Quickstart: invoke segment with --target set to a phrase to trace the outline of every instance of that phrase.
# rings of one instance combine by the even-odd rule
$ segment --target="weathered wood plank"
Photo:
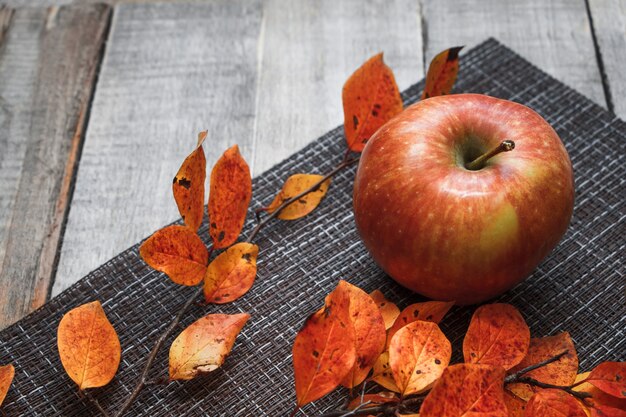
[[[423,19],[426,23],[425,40],[427,63],[439,51],[451,46],[462,45],[473,46],[488,37],[493,36],[545,71],[589,97],[600,105],[607,107],[596,59],[589,21],[586,11],[585,0],[530,0],[526,1],[512,0],[422,0]]]
[[[621,118],[626,120],[626,3],[622,0],[588,0],[595,33],[606,77],[607,87],[609,88],[614,113]]]
[[[343,84],[350,74],[368,58],[374,54],[383,51],[386,63],[394,70],[399,86],[403,89],[423,78],[420,14],[418,1],[404,0],[391,2],[382,0],[353,0],[343,1],[325,0],[313,2],[306,0],[286,1],[268,0],[264,12],[264,35],[260,50],[260,72],[255,136],[257,148],[255,154],[254,173],[259,174],[331,128],[343,123],[341,93]]]
[[[120,5],[116,8],[93,104],[53,290],[56,294],[108,259],[179,216],[171,192],[171,182],[181,162],[195,145],[197,132],[208,128],[209,134],[205,147],[209,165],[230,145],[238,142],[242,155],[252,161],[252,138],[256,81],[256,54],[262,10],[260,1],[236,0],[217,0],[203,3]]]
[[[12,322],[45,302],[53,272],[60,234],[68,205],[73,174],[82,139],[86,113],[110,15],[110,7],[103,5],[77,5],[57,8],[21,10],[15,12],[0,55],[0,94],[2,98],[2,142],[6,142],[8,152],[3,152],[1,170],[3,194],[1,205],[3,214],[0,240],[2,248],[2,266],[0,277],[0,327]]]

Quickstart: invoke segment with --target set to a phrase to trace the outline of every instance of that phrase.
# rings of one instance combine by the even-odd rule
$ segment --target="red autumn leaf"
[[[394,392],[386,392],[384,391],[379,393],[373,394],[364,394],[362,397],[358,396],[349,403],[347,407],[348,410],[353,410],[363,406],[361,404],[370,403],[363,408],[376,406],[389,403],[395,403],[399,402],[399,399]]]
[[[457,364],[448,367],[425,399],[420,410],[420,417],[508,417],[507,409],[503,397],[503,384],[505,373],[504,368],[477,364]]]
[[[430,301],[429,302],[415,303],[405,308],[400,314],[388,332],[387,341],[387,346],[388,348],[394,334],[401,328],[408,324],[418,320],[439,323],[454,304],[454,302]]]
[[[396,304],[386,299],[383,293],[379,290],[375,290],[370,293],[371,298],[375,301],[379,308],[384,321],[386,330],[390,329],[393,324],[399,315],[400,311]]]
[[[591,417],[626,417],[626,410],[611,407],[602,405],[597,405],[597,406],[589,408],[590,414]]]
[[[236,241],[243,227],[252,193],[252,185],[249,167],[239,152],[238,146],[234,145],[225,152],[216,163],[212,171],[210,181],[210,192],[208,206],[209,219],[210,223],[209,231],[215,249],[228,247]]]
[[[342,94],[344,114],[344,127],[347,144],[350,150],[361,153],[368,139],[385,123],[403,110],[403,103],[393,72],[383,61],[383,54],[381,53],[372,57],[351,75],[344,85]]]
[[[579,402],[571,395],[559,389],[542,389],[533,395],[528,402],[526,406],[525,417],[586,417],[585,411]]]
[[[327,192],[330,184],[330,178],[321,183],[317,189],[299,198],[281,210],[277,217],[284,220],[295,220],[305,216],[314,210],[319,204]],[[283,187],[272,202],[266,209],[269,213],[273,213],[285,202],[307,190],[325,178],[321,175],[307,174],[294,174],[288,178]]]
[[[603,362],[590,372],[587,381],[602,391],[615,397],[626,399],[626,362]]]
[[[61,362],[67,374],[78,386],[80,390],[104,386],[110,382],[116,374],[121,358],[121,347],[119,339],[115,330],[109,322],[99,301],[94,301],[75,308],[66,313],[60,321],[57,334],[58,349]]]
[[[139,250],[142,259],[151,267],[168,275],[172,281],[178,284],[192,286],[201,282],[204,277],[208,260],[208,252],[204,244],[194,231],[185,226],[173,225],[164,228],[156,232],[142,244]]]
[[[457,77],[459,66],[459,53],[463,46],[450,48],[436,55],[430,63],[426,78],[424,92],[423,90],[422,99],[426,99],[431,97],[449,94],[453,87]]]
[[[523,417],[525,412],[526,402],[522,400],[515,395],[511,393],[507,390],[504,391],[504,401],[508,410],[508,417]]]
[[[349,312],[350,300],[344,293],[336,290],[329,294],[326,298],[324,307],[309,317],[295,339],[292,351],[292,356],[295,378],[295,386],[298,408],[318,399],[335,389],[352,369],[356,357],[354,328],[350,323]]]
[[[207,135],[207,131],[203,131],[198,134],[198,141],[196,149],[185,159],[179,170],[174,178],[172,187],[174,197],[179,211],[186,225],[194,231],[197,231],[202,221],[204,213],[204,198],[206,174],[206,159],[202,145]]]
[[[366,377],[385,346],[386,332],[382,316],[376,304],[369,295],[359,288],[345,281],[341,280],[336,288],[335,292],[344,292],[349,301],[349,316],[350,322],[354,330],[354,342],[356,358],[353,366],[341,383],[345,387],[352,388],[360,384]]]
[[[439,378],[449,363],[451,356],[451,345],[436,323],[421,321],[415,321],[401,328],[392,338],[389,348],[389,363],[395,381],[403,396],[422,392]]]
[[[527,356],[515,367],[510,370],[510,373],[514,373],[522,369],[549,359],[567,350],[568,353],[555,362],[548,364],[523,375],[545,383],[563,386],[570,386],[575,380],[578,369],[578,359],[574,345],[568,333],[564,332],[554,336],[531,339]],[[527,384],[519,383],[516,383],[506,386],[519,397],[527,401],[537,389]]]
[[[14,377],[15,371],[13,364],[8,364],[0,367],[0,404],[1,406],[7,394]]]
[[[248,313],[230,315],[224,314],[210,314],[194,322],[179,334],[170,347],[169,356],[169,380],[190,380],[202,373],[208,373],[220,367],[232,349],[237,336],[249,318]]]
[[[374,364],[372,374],[369,379],[370,380],[375,382],[381,386],[391,391],[396,392],[401,392],[397,385],[393,376],[389,363],[389,352],[385,351],[379,356]]]
[[[576,377],[574,390],[578,392],[584,392],[590,394],[591,398],[587,398],[586,402],[592,403],[596,407],[602,407],[605,409],[615,409],[626,410],[626,399],[613,396],[602,391],[588,382],[582,382],[586,381],[590,374],[590,372],[586,372],[578,375]]]
[[[508,304],[490,304],[479,307],[474,313],[470,323],[469,328],[463,342],[463,351],[465,363],[478,363],[504,367],[507,370],[520,363],[527,354],[530,341],[530,331],[522,316],[516,308]]]
[[[255,280],[257,271],[256,262],[258,251],[258,246],[247,242],[240,242],[230,247],[215,258],[207,267],[204,282],[204,292],[205,300],[210,303],[224,304],[235,300],[248,292]]]

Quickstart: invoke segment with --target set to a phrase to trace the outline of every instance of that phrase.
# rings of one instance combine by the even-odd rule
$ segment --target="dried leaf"
[[[57,342],[60,358],[63,366],[68,375],[78,386],[80,390],[99,387],[106,385],[113,379],[119,366],[121,355],[121,348],[119,339],[115,330],[107,318],[99,301],[94,301],[75,308],[66,313],[60,321],[57,334]]]
[[[342,94],[344,114],[344,127],[346,140],[350,150],[361,153],[368,139],[385,123],[403,110],[403,103],[393,72],[383,61],[383,54],[381,53],[372,57],[351,75],[344,85]]]
[[[389,352],[385,350],[378,358],[375,363],[373,367],[372,376],[368,379],[375,382],[381,386],[391,391],[400,393],[400,390],[397,385],[394,378],[389,365]]]
[[[507,370],[520,363],[527,354],[530,341],[530,331],[522,316],[516,308],[508,304],[490,304],[479,307],[474,313],[470,323],[469,328],[463,342],[463,355],[466,363],[479,363],[503,367]]]
[[[342,381],[341,384],[348,388],[352,388],[360,384],[366,377],[380,354],[385,349],[386,332],[382,316],[376,304],[369,295],[359,288],[341,279],[335,291],[340,291],[345,293],[349,300],[349,314],[350,322],[354,330],[354,342],[356,358],[355,362],[351,370]]]
[[[389,363],[395,381],[403,396],[422,392],[438,379],[448,365],[451,357],[451,345],[436,323],[421,321],[415,321],[401,328],[392,338],[389,348]]]
[[[351,401],[348,405],[347,410],[353,410],[358,408],[363,405],[361,404],[370,403],[362,408],[372,407],[384,404],[391,403],[395,403],[399,402],[399,399],[394,392],[390,392],[383,391],[375,394],[364,394],[363,397],[358,396]]]
[[[438,324],[454,304],[454,301],[449,302],[435,301],[428,301],[430,302],[425,302],[413,304],[405,308],[400,314],[388,332],[387,341],[387,346],[388,348],[392,338],[398,330],[408,324],[418,320],[432,322]]]
[[[591,397],[585,401],[592,402],[595,407],[602,406],[606,408],[626,410],[626,399],[622,398],[618,398],[604,392],[587,382],[580,383],[581,381],[585,381],[591,373],[587,372],[576,376],[575,384],[581,383],[572,389],[579,392],[585,392],[591,395]]]
[[[298,408],[318,399],[335,389],[352,369],[356,358],[354,327],[350,325],[349,310],[350,301],[344,292],[334,290],[326,298],[324,307],[309,317],[295,339],[292,352],[295,380],[295,385]]]
[[[0,404],[1,406],[7,394],[14,377],[15,371],[13,364],[8,364],[0,367]]]
[[[199,133],[197,147],[184,161],[179,170],[174,178],[172,187],[175,200],[179,211],[186,225],[194,231],[197,231],[202,221],[204,213],[204,198],[206,174],[206,159],[202,145],[207,135],[207,130]]]
[[[213,371],[221,366],[232,349],[238,334],[249,319],[250,315],[244,313],[235,315],[219,314],[210,314],[194,322],[179,334],[170,347],[169,356],[169,380],[190,380],[202,373],[207,373]]]
[[[533,395],[528,402],[526,408],[525,417],[587,417],[580,403],[572,395],[568,394],[561,390],[557,389],[542,389]]]
[[[230,247],[215,258],[207,267],[204,282],[204,292],[205,300],[210,303],[224,304],[235,300],[247,293],[255,281],[257,269],[256,263],[258,252],[258,246],[247,242],[241,242]]]
[[[504,392],[504,401],[507,407],[508,411],[508,417],[524,417],[526,402],[522,400],[515,395],[511,393],[506,389]]]
[[[326,194],[330,184],[330,178],[320,184],[317,189],[299,198],[281,210],[277,217],[284,220],[295,220],[305,216],[314,210],[320,203],[322,199]],[[272,202],[267,208],[268,213],[272,213],[286,201],[300,194],[321,181],[324,177],[320,175],[308,174],[294,174],[288,178],[281,190]]]
[[[425,87],[422,95],[422,99],[426,99],[431,97],[450,94],[457,77],[459,66],[459,53],[463,46],[450,48],[436,55],[430,63],[426,78]]]
[[[384,321],[386,330],[390,329],[393,324],[399,315],[400,311],[396,304],[386,299],[383,293],[378,290],[374,290],[370,295],[374,301],[375,301],[379,308]]]
[[[216,249],[228,247],[236,241],[243,227],[252,193],[252,185],[249,167],[239,152],[238,146],[234,145],[222,155],[213,168],[210,181],[210,191],[208,207],[210,225],[209,232],[213,240],[213,245]]]
[[[505,373],[504,368],[477,364],[457,364],[446,368],[442,375],[424,401],[420,410],[420,417],[508,417],[507,410],[503,397],[503,384]]]
[[[172,281],[178,284],[192,286],[201,282],[204,277],[208,260],[208,252],[204,244],[194,231],[185,226],[173,225],[164,228],[156,232],[142,244],[139,250],[142,258],[149,266],[168,275]]]
[[[587,380],[587,382],[604,392],[618,398],[626,399],[626,362],[605,362],[600,364],[592,370]]]
[[[515,367],[510,370],[510,373],[514,373],[522,369],[549,359],[567,350],[568,353],[555,362],[549,364],[527,373],[523,375],[538,380],[538,381],[555,385],[568,386],[572,384],[576,378],[578,367],[578,359],[574,345],[568,333],[564,332],[554,336],[531,339],[527,356]],[[506,386],[519,397],[525,400],[529,400],[533,393],[537,391],[537,388],[524,383],[517,383]]]

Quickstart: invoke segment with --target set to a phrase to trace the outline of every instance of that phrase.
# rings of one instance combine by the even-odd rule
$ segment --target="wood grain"
[[[341,98],[342,86],[351,73],[374,54],[383,51],[386,63],[393,69],[401,91],[423,78],[421,32],[419,2],[411,0],[392,1],[374,0],[317,1],[299,0],[290,1],[270,0],[265,3],[262,41],[260,45],[259,76],[255,133],[256,150],[253,171],[254,175],[260,173],[327,131],[343,123],[343,114]]]
[[[622,0],[589,0],[589,5],[597,42],[606,77],[606,82],[611,94],[614,113],[622,119],[626,119],[626,64],[626,3]]]
[[[2,98],[3,119],[2,141],[7,143],[8,153],[3,153],[0,177],[5,177],[5,171],[11,180],[3,182],[3,188],[9,186],[8,193],[2,197],[3,214],[0,240],[2,248],[2,267],[0,273],[0,327],[12,322],[45,302],[53,272],[59,239],[69,201],[73,173],[80,148],[87,109],[107,27],[110,8],[104,5],[77,5],[42,9],[25,9],[15,11],[0,56],[0,94]]]
[[[108,43],[92,107],[90,119],[53,289],[56,294],[116,254],[179,217],[171,190],[171,183],[182,161],[194,147],[199,130],[209,130],[205,146],[208,164],[212,164],[228,146],[237,143],[246,160],[252,160],[252,138],[256,82],[256,59],[262,12],[260,1],[236,0],[218,0],[204,3],[148,4],[124,4],[116,7]]]
[[[606,108],[606,101],[596,60],[594,46],[584,0],[529,0],[525,1],[513,0],[422,0],[423,19],[426,23],[425,28],[426,61],[428,62],[440,51],[451,46],[462,45],[473,46],[488,37],[493,36],[543,70],[584,94]]]

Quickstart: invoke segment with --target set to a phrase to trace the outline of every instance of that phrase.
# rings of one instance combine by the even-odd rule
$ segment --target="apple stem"
[[[511,140],[503,140],[500,144],[489,151],[481,155],[472,161],[465,165],[466,169],[471,170],[478,170],[484,167],[485,163],[491,158],[499,153],[511,151],[515,148],[515,142]]]

